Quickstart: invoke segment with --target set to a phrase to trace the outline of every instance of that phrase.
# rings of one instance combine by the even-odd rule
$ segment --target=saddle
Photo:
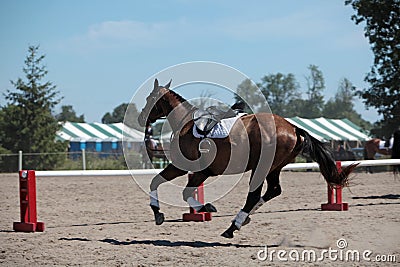
[[[238,113],[243,111],[244,107],[244,103],[240,102],[234,104],[228,111],[224,111],[219,109],[215,106],[211,106],[205,109],[206,110],[200,109],[196,110],[193,114],[193,118],[196,129],[197,127],[197,132],[205,137],[211,131],[216,124],[220,123],[222,119],[232,118],[238,115]]]

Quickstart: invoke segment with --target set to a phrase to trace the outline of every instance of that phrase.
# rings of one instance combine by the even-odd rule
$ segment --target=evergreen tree
[[[43,55],[38,55],[39,46],[30,46],[28,52],[23,70],[25,74],[26,80],[19,78],[15,81],[10,81],[17,91],[13,92],[7,90],[5,97],[8,102],[2,109],[0,123],[0,146],[16,154],[20,149],[25,153],[40,153],[65,151],[66,147],[66,143],[55,142],[56,133],[60,127],[57,121],[52,114],[52,110],[60,101],[56,87],[50,81],[42,82],[48,72],[41,62],[46,57]],[[24,163],[23,167],[26,169],[37,169],[42,170],[53,169],[64,157],[51,154],[39,154],[34,156],[24,158]],[[15,171],[18,167],[16,162],[9,162],[7,171]]]

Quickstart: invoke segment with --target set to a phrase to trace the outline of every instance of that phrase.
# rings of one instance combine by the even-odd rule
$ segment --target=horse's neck
[[[194,110],[192,105],[185,101],[184,102],[172,93],[170,92],[164,96],[169,104],[168,111],[167,119],[171,127],[174,132],[181,130],[181,128],[191,120],[192,120],[192,114]]]

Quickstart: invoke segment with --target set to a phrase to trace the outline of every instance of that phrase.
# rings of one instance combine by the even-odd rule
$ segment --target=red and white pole
[[[347,211],[348,209],[348,203],[343,203],[342,200],[342,188],[341,186],[331,187],[328,183],[327,190],[328,198],[328,202],[324,204],[321,204],[321,209],[324,211]],[[342,171],[340,160],[335,163],[339,173]]]
[[[13,222],[13,229],[18,232],[43,232],[45,228],[44,222],[37,222],[36,192],[36,180],[35,171],[31,170],[20,170],[19,173],[19,180],[20,202],[20,210],[21,222]]]
[[[183,221],[194,221],[199,222],[210,221],[212,218],[212,213],[208,212],[198,212],[194,209],[190,207],[190,212],[188,213],[184,213],[183,216]],[[204,187],[203,182],[194,192],[193,194],[193,198],[197,200],[202,204],[204,204]],[[189,173],[188,178],[189,180],[193,175],[193,173]]]

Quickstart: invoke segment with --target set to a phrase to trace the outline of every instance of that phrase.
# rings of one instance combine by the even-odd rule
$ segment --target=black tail
[[[296,128],[296,133],[304,138],[302,154],[309,157],[313,160],[317,162],[320,168],[320,171],[327,182],[329,184],[333,186],[339,185],[340,186],[348,186],[348,178],[350,174],[358,164],[353,164],[349,166],[344,168],[339,172],[336,166],[336,163],[332,152],[328,145],[321,142],[313,137],[306,131],[300,128]]]

